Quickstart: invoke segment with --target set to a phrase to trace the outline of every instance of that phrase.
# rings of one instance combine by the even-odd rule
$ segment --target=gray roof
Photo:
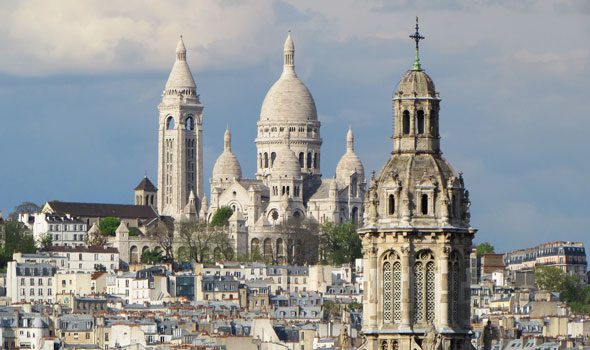
[[[150,206],[146,206],[122,204],[87,203],[53,201],[50,201],[46,203],[54,213],[65,214],[70,214],[71,216],[84,217],[110,217],[140,219],[152,219],[158,216],[157,212]]]

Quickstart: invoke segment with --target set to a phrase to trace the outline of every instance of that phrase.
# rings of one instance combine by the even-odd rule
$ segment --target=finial
[[[231,133],[230,133],[228,125],[227,124],[226,130],[224,134],[224,151],[231,151]]]
[[[144,173],[144,178],[147,178],[147,170],[145,170]]]
[[[354,139],[351,126],[349,124],[349,128],[348,130],[346,139],[347,143],[347,151],[354,151]]]
[[[295,75],[294,68],[294,56],[295,50],[294,43],[291,36],[291,32],[289,29],[287,37],[284,44],[284,61],[283,74],[291,75]]]
[[[420,34],[419,31],[419,19],[417,15],[416,18],[415,33],[409,36],[409,37],[415,41],[415,59],[413,67],[413,70],[421,70],[421,67],[419,57],[419,41],[425,39],[425,37]]]

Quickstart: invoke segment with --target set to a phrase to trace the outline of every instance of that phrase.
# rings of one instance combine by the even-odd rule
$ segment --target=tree
[[[320,248],[321,262],[332,265],[350,264],[354,265],[355,260],[362,257],[362,243],[359,236],[356,231],[356,225],[348,222],[337,224],[332,222],[328,222],[320,226],[321,235],[320,238]]]
[[[285,222],[281,223],[278,230],[283,237],[288,237],[286,244],[286,253],[284,259],[287,264],[300,265],[312,265],[317,264],[318,260],[319,246],[319,226],[315,221],[309,220],[304,220],[296,218],[291,218]],[[277,262],[279,257],[276,257],[277,249],[272,249],[270,256],[274,262]],[[270,258],[262,247],[262,254],[265,259]]]
[[[173,223],[167,223],[162,220],[157,223],[155,228],[148,233],[148,236],[157,242],[159,246],[163,249],[163,260],[171,262],[174,261],[174,246],[175,240],[174,231],[174,227]]]
[[[552,292],[556,292],[561,293],[563,289],[564,285],[566,281],[566,277],[565,272],[558,268],[553,266],[537,266],[534,271],[535,281],[537,288],[541,290]]]
[[[105,217],[99,220],[99,226],[100,232],[104,235],[111,236],[115,236],[116,234],[116,230],[120,224],[121,223],[120,219],[119,219],[115,217]]]
[[[162,252],[156,248],[152,249],[152,250],[148,249],[144,251],[141,257],[141,262],[144,263],[153,264],[162,262],[163,260]]]
[[[21,214],[31,214],[35,213],[40,212],[41,208],[36,204],[32,202],[28,201],[27,201],[18,205],[14,208],[13,212],[9,214],[9,218],[12,220],[18,220],[18,215]]]
[[[208,262],[213,258],[214,253],[218,254],[218,258],[229,260],[233,257],[233,251],[230,238],[223,228],[210,226],[201,220],[189,220],[178,223],[178,238],[181,244],[187,248],[190,260],[199,263]]]
[[[41,250],[52,246],[53,242],[53,240],[51,234],[45,234],[41,236],[40,236],[37,243]]]
[[[227,226],[229,225],[229,219],[233,214],[233,210],[229,207],[224,206],[217,209],[212,218],[210,222],[210,226],[214,227]]]
[[[31,232],[28,230],[19,222],[10,220],[5,222],[1,225],[0,232],[2,232],[3,248],[0,249],[0,267],[5,267],[8,261],[12,260],[12,257],[15,252],[28,253],[36,253],[36,248],[35,241]]]
[[[484,255],[485,254],[494,253],[495,251],[495,249],[493,245],[488,242],[484,242],[478,245],[477,244],[476,252],[478,257],[480,257]]]

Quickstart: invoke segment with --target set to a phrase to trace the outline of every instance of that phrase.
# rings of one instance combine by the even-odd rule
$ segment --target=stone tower
[[[318,120],[315,102],[310,92],[297,75],[295,71],[295,49],[290,31],[284,44],[283,59],[283,70],[280,77],[269,90],[262,104],[260,118],[257,124],[258,130],[256,139],[257,153],[257,170],[256,174],[258,179],[263,179],[273,172],[275,161],[281,151],[294,152],[297,158],[302,174],[320,175],[320,149],[322,141],[320,134],[320,124]],[[286,132],[290,137],[290,148],[283,147]]]
[[[160,214],[180,218],[192,192],[196,195],[195,203],[199,203],[203,195],[202,174],[203,170],[202,139],[203,106],[196,91],[196,85],[186,59],[186,49],[181,36],[176,47],[176,59],[164,90],[162,101],[159,105],[158,191],[158,207]]]
[[[416,57],[413,68],[403,76],[393,95],[393,151],[380,173],[371,177],[365,204],[365,224],[359,231],[363,244],[365,275],[363,321],[364,349],[403,350],[466,349],[470,347],[469,261],[475,229],[470,226],[469,197],[461,177],[442,156],[439,145],[439,98],[432,80],[421,67],[418,55],[419,31],[416,23],[416,33],[410,37],[416,40]]]

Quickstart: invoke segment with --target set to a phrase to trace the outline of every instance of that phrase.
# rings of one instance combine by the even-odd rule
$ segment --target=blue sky
[[[21,201],[43,202],[49,200],[131,203],[132,189],[146,172],[155,183],[157,135],[157,105],[173,60],[178,35],[182,33],[188,48],[188,57],[205,109],[204,138],[206,183],[217,155],[221,152],[223,131],[229,123],[235,153],[239,156],[245,176],[255,172],[255,125],[265,93],[281,73],[282,47],[287,30],[292,29],[296,48],[296,71],[313,93],[322,125],[322,172],[325,177],[333,176],[336,163],[344,151],[346,130],[350,124],[355,132],[358,153],[368,171],[381,168],[391,150],[391,96],[399,79],[412,64],[413,44],[408,37],[418,14],[426,40],[422,42],[422,63],[442,95],[441,124],[443,154],[464,177],[472,198],[472,224],[480,230],[476,241],[490,241],[499,250],[529,246],[550,240],[577,240],[589,245],[590,158],[586,141],[590,124],[587,102],[590,76],[590,3],[586,1],[382,1],[356,0],[322,1],[204,1],[127,1],[116,6],[97,1],[7,1],[0,4],[0,101],[2,105],[0,137],[3,165],[0,169],[0,209],[6,214]]]

